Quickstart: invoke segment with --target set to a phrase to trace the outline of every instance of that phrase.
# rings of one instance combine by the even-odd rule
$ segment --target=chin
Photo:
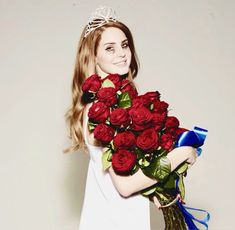
[[[114,72],[120,75],[123,75],[128,73],[129,71],[129,69],[118,69],[114,70]]]

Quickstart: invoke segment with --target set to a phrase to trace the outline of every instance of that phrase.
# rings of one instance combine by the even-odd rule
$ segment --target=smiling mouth
[[[127,61],[127,60],[123,61],[122,61],[115,64],[116,65],[125,65]]]

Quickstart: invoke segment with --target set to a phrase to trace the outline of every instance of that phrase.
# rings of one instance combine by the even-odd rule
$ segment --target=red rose
[[[158,141],[158,136],[156,132],[153,128],[151,128],[143,131],[137,138],[137,140],[136,145],[142,149],[142,150],[151,152],[152,151],[158,148],[159,140]]]
[[[127,110],[123,108],[118,108],[114,110],[113,110],[110,116],[110,123],[116,126],[123,127],[127,127],[130,122],[130,118],[129,114]]]
[[[161,135],[160,142],[160,146],[164,149],[168,151],[170,151],[173,147],[174,141],[172,136],[168,133],[166,134]]]
[[[167,115],[165,114],[167,113],[156,113],[154,112],[152,113],[153,117],[152,122],[155,129],[155,131],[159,131],[164,128]]]
[[[173,128],[178,128],[179,124],[179,120],[175,117],[174,116],[171,116],[167,117],[165,125],[166,129]]]
[[[133,108],[137,108],[145,106],[147,107],[148,106],[151,104],[151,101],[147,99],[149,98],[142,96],[144,95],[140,95],[136,97],[135,97],[132,102],[132,106]]]
[[[135,166],[137,157],[135,153],[129,151],[124,149],[120,149],[122,150],[119,150],[112,155],[112,166],[114,170],[117,174],[124,175],[129,175],[131,171],[134,167]]]
[[[94,74],[92,75],[86,79],[82,85],[82,91],[84,92],[88,91],[91,92],[95,92],[95,93],[100,89],[102,82],[101,77],[96,74]]]
[[[111,80],[114,84],[117,91],[121,86],[122,84],[122,79],[120,75],[118,74],[109,74],[109,75],[102,80],[105,81],[107,79]]]
[[[143,95],[148,101],[152,102],[159,101],[160,97],[160,93],[158,91],[154,91],[152,92],[148,92]]]
[[[99,124],[95,127],[94,132],[94,137],[98,140],[104,143],[110,142],[113,138],[115,131],[114,129],[109,126],[105,124]]]
[[[180,134],[186,131],[188,131],[188,130],[183,128],[179,128],[175,127],[177,128],[170,128],[166,129],[166,132],[171,134],[176,140]]]
[[[183,133],[190,130],[183,128],[180,127],[176,129],[175,134],[176,132],[176,137],[177,137]]]
[[[123,131],[125,132],[118,133],[114,138],[113,143],[116,149],[133,149],[135,147],[136,141],[135,135],[132,132],[128,131]]]
[[[134,97],[135,98],[138,94],[138,93],[135,87],[129,80],[125,79],[123,79],[122,82],[122,87],[121,92],[128,92],[128,93],[130,97],[132,101]]]
[[[163,101],[156,101],[155,103],[154,101],[153,111],[159,113],[166,113],[168,108],[169,104]]]
[[[129,111],[129,113],[131,117],[133,122],[139,125],[142,125],[148,123],[152,120],[152,113],[146,108],[142,106],[143,107],[137,108],[131,108]]]
[[[142,130],[148,127],[150,127],[151,123],[151,121],[153,117],[151,113],[148,109],[143,106],[142,107],[136,108],[132,108],[129,110],[129,114],[130,114],[132,120],[131,129],[138,130]]]
[[[97,96],[98,100],[105,103],[107,106],[111,106],[117,103],[117,98],[116,89],[112,87],[104,87],[106,88],[102,88],[98,91]]]
[[[90,107],[88,112],[88,116],[92,121],[100,123],[105,122],[105,121],[108,117],[110,113],[110,109],[102,102],[95,102],[97,103],[93,103],[91,107]]]

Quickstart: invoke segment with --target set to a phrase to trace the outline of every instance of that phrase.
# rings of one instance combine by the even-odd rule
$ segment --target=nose
[[[126,55],[125,51],[122,47],[117,50],[117,55],[123,57]]]

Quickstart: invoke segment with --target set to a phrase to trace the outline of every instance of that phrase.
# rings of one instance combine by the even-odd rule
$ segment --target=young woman
[[[82,148],[88,153],[90,158],[87,177],[84,201],[81,214],[79,230],[91,230],[96,229],[111,230],[127,230],[131,229],[140,230],[150,230],[149,200],[142,196],[138,192],[157,183],[157,180],[145,176],[140,169],[133,176],[121,176],[116,174],[110,165],[108,172],[104,172],[102,168],[102,154],[106,149],[94,139],[93,134],[89,132],[87,127],[88,115],[88,111],[91,104],[83,104],[81,99],[82,93],[81,86],[85,79],[93,74],[98,74],[101,78],[105,78],[109,74],[119,73],[123,78],[127,78],[132,81],[137,76],[138,70],[138,61],[135,49],[132,35],[128,27],[116,19],[114,12],[110,8],[102,7],[96,10],[89,22],[82,32],[78,47],[76,62],[72,86],[72,90],[73,98],[72,105],[66,115],[67,120],[70,128],[70,137],[73,143],[71,147],[64,152],[72,152]],[[192,166],[196,159],[196,150],[191,147],[179,147],[170,152],[167,156],[171,164],[171,170],[174,170],[177,166],[183,162],[187,162]],[[158,205],[157,199],[153,201]]]

